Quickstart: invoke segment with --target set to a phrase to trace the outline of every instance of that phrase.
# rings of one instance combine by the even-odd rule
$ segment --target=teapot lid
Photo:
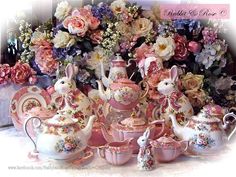
[[[223,115],[225,111],[224,110],[221,106],[214,104],[207,104],[209,105],[205,105],[203,108],[207,113],[213,116],[216,116]]]
[[[113,82],[120,83],[129,84],[133,84],[135,83],[131,80],[126,78],[121,78],[116,80]]]
[[[205,109],[204,108],[196,115],[198,116],[193,116],[192,119],[196,121],[203,122],[212,123],[218,122],[222,121],[218,118],[214,116],[209,114],[209,112]]]
[[[121,122],[122,125],[129,127],[143,126],[147,124],[147,123],[143,118],[137,117],[135,113],[133,112],[131,115],[131,117],[127,118],[122,121]]]
[[[161,137],[156,140],[152,141],[152,142],[151,144],[156,147],[176,147],[176,148],[182,145],[171,137],[169,135],[168,137],[165,133],[165,135]]]
[[[71,116],[61,114],[57,114],[55,115],[51,118],[46,120],[45,123],[50,125],[61,126],[66,126],[74,124],[78,122],[78,120],[76,119],[71,118]]]

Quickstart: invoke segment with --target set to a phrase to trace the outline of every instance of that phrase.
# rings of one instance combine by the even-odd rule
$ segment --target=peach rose
[[[30,67],[28,63],[24,63],[18,62],[11,68],[11,79],[13,83],[18,84],[23,84],[27,82],[28,82],[29,78],[34,74],[35,74],[35,71]]]
[[[139,18],[135,20],[134,20],[132,24],[132,31],[134,35],[141,36],[145,36],[152,30],[153,24],[149,19],[145,18]]]
[[[187,90],[194,90],[202,88],[204,76],[202,75],[195,75],[190,72],[189,72],[183,77],[181,78],[183,79],[181,79],[183,87]]]
[[[63,22],[63,24],[64,28],[68,29],[68,31],[72,34],[77,34],[79,36],[83,37],[86,33],[88,29],[88,23],[86,19],[83,16],[79,15],[75,16],[71,15],[73,16],[68,16]]]
[[[152,47],[153,46],[148,46],[147,44],[143,43],[141,46],[135,49],[135,59],[139,61],[141,61],[141,60],[146,58],[151,55],[154,55],[154,51]]]

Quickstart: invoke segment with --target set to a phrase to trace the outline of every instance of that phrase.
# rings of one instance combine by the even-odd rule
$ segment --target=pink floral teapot
[[[225,131],[230,123],[227,119],[228,117],[232,117],[236,120],[236,115],[233,113],[229,113],[225,114],[223,118],[223,122],[218,118],[209,114],[209,109],[206,109],[209,107],[204,107],[198,115],[194,116],[191,117],[185,126],[183,126],[179,125],[174,114],[170,114],[169,116],[172,122],[173,130],[175,135],[182,140],[189,141],[189,143],[188,152],[195,155],[205,155],[212,154],[216,152],[222,148],[227,140],[228,139],[229,140],[236,130],[235,126],[233,130],[227,137]]]
[[[99,90],[99,94],[101,98],[105,101],[106,101],[114,108],[120,110],[132,110],[138,104],[139,100],[143,98],[147,95],[149,88],[148,84],[144,81],[141,81],[145,83],[146,87],[146,90],[143,94],[141,88],[132,81],[128,79],[124,78],[121,79],[119,79],[110,84],[110,86],[105,92],[101,81],[97,81]]]

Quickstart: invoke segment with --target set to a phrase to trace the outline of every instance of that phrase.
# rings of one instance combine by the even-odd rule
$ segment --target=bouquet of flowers
[[[226,41],[219,36],[225,32],[221,21],[203,21],[188,19],[165,20],[160,18],[160,8],[157,4],[147,11],[136,4],[132,4],[124,0],[116,0],[110,3],[101,3],[94,5],[88,5],[81,7],[72,7],[67,1],[63,1],[58,4],[54,16],[55,24],[49,23],[43,24],[34,30],[32,30],[30,24],[24,21],[20,23],[20,38],[23,49],[20,60],[11,70],[7,65],[0,65],[0,84],[10,79],[15,83],[21,84],[31,77],[35,79],[37,75],[46,75],[52,79],[58,78],[63,72],[65,66],[69,63],[75,63],[79,69],[76,79],[78,87],[85,86],[90,86],[96,88],[96,79],[101,78],[100,63],[102,61],[107,72],[112,59],[118,53],[127,61],[131,59],[135,61],[127,70],[136,76],[136,80],[141,79],[147,79],[151,87],[157,84],[159,81],[168,76],[168,69],[175,65],[179,66],[180,80],[180,87],[188,97],[194,107],[201,107],[211,100],[222,106],[229,106],[235,103],[235,97],[232,92],[234,81],[226,72],[225,67],[232,62]]]

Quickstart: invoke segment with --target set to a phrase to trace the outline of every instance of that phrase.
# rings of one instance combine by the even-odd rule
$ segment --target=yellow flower
[[[54,47],[57,48],[62,48],[69,47],[73,45],[74,45],[75,41],[75,40],[69,33],[61,31],[58,31],[56,35],[55,34],[55,38],[51,41],[54,43]]]
[[[145,18],[140,18],[136,19],[134,22],[133,20],[132,27],[132,31],[134,35],[141,36],[145,36],[152,30],[153,24],[149,19]]]
[[[196,89],[194,90],[200,89],[202,88],[204,76],[202,75],[195,75],[190,72],[188,72],[181,80],[184,88],[187,90],[192,90]]]
[[[125,5],[126,7],[126,2],[123,0],[117,0],[113,2],[112,2],[110,6],[110,7],[114,14],[120,14],[126,9]]]

